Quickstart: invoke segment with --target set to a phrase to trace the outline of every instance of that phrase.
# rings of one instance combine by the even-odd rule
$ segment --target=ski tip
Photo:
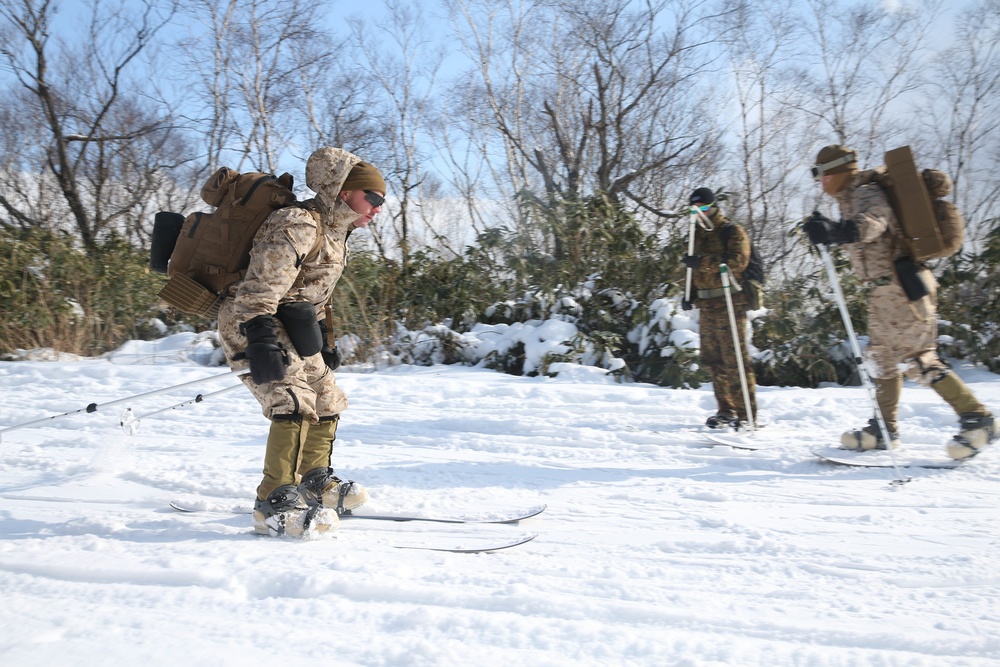
[[[467,552],[471,553],[488,553],[502,550],[522,545],[532,541],[539,536],[536,534],[526,534],[502,544],[501,544],[479,548],[474,548]],[[460,552],[465,553],[465,551]]]
[[[247,514],[252,513],[252,507],[236,505],[228,505],[217,502],[212,502],[205,500],[192,500],[188,501],[180,499],[176,499],[169,502],[169,506],[176,511],[187,513],[208,512],[213,512],[237,514]]]
[[[188,513],[193,512],[200,511],[196,508],[190,507],[186,505],[176,501],[170,501],[169,506],[175,510]]]
[[[713,444],[725,445],[735,449],[751,450],[752,451],[769,448],[770,444],[758,441],[753,438],[750,433],[743,433],[741,434],[707,434],[706,438]]]
[[[547,509],[547,505],[544,504],[536,506],[530,507],[520,511],[509,513],[502,513],[496,516],[485,514],[479,522],[489,523],[516,524],[523,520],[529,519],[539,515]]]
[[[535,516],[544,512],[547,508],[547,503],[527,508],[520,513],[521,518],[529,518]]]
[[[539,535],[535,534],[525,534],[515,539],[500,543],[477,546],[457,546],[453,547],[422,545],[393,545],[399,549],[408,549],[430,551],[437,551],[451,553],[471,554],[482,553],[490,553],[516,547],[532,541]]]

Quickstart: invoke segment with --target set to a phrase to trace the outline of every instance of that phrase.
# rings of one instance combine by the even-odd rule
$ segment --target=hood
[[[308,159],[305,172],[307,186],[316,193],[318,199],[323,207],[328,211],[332,210],[338,201],[337,197],[352,168],[360,162],[360,158],[343,149],[334,147],[324,147],[315,151]]]

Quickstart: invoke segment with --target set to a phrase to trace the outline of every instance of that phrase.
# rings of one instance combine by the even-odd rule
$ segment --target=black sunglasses
[[[369,190],[364,190],[364,198],[371,206],[376,208],[382,206],[386,198],[373,191]]]

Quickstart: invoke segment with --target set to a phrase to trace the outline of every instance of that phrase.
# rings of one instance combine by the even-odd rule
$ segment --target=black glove
[[[336,347],[331,347],[328,345],[321,350],[321,354],[327,366],[333,371],[337,370],[341,365],[341,359],[339,351]]]
[[[802,227],[803,230],[807,235],[810,241],[814,245],[829,245],[830,241],[830,235],[835,225],[833,221],[819,213],[818,211],[814,211],[811,217],[806,220]]]
[[[251,377],[256,384],[261,384],[283,380],[290,362],[289,355],[286,349],[278,342],[277,335],[279,324],[275,317],[268,315],[259,315],[242,324],[240,328],[247,338],[248,344],[244,351],[234,356],[234,360],[245,359],[249,360]]]
[[[341,365],[341,357],[338,348],[329,344],[328,333],[325,320],[319,320],[319,326],[323,340],[323,347],[320,352],[327,366],[333,371],[337,370]]]
[[[681,304],[682,310],[687,311],[693,309],[693,302],[686,299],[682,297]]]
[[[699,269],[701,265],[702,259],[701,255],[684,255],[681,259],[682,263],[689,268],[694,269]]]
[[[811,217],[804,223],[802,228],[813,245],[837,245],[856,242],[860,239],[857,226],[852,220],[841,220],[836,222],[815,211]]]

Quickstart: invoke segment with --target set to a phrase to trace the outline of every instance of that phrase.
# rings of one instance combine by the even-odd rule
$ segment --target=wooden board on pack
[[[897,217],[902,235],[910,253],[916,261],[921,261],[950,256],[961,247],[964,236],[964,221],[954,204],[940,199],[951,191],[950,179],[944,173],[933,170],[918,171],[913,154],[908,145],[888,151],[885,155],[886,177],[880,182],[890,198],[890,202]],[[928,182],[946,181],[945,189],[932,193],[928,188]]]
[[[168,264],[168,281],[159,296],[171,305],[187,313],[213,318],[217,314],[221,297],[227,288],[245,275],[254,238],[261,225],[273,211],[297,203],[292,189],[293,181],[291,174],[274,175],[256,172],[240,173],[223,166],[207,180],[201,191],[201,198],[215,208],[214,212],[193,212],[184,221]]]

